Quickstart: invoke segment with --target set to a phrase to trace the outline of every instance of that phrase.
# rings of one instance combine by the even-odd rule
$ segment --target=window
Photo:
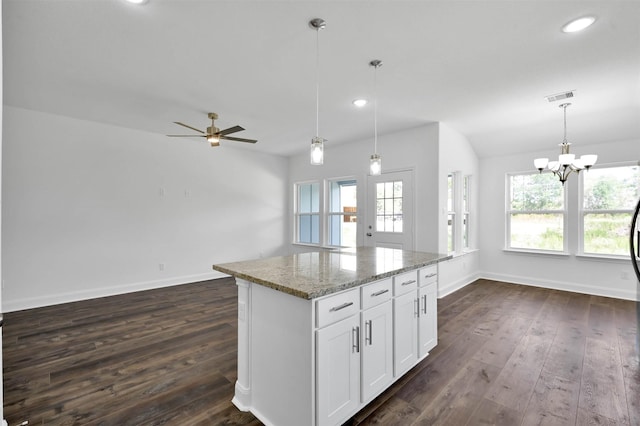
[[[552,173],[530,173],[522,174],[508,175],[507,226],[507,248],[519,249],[555,251],[565,251],[565,219],[566,215],[564,186],[559,183],[557,178]]]
[[[355,180],[338,180],[329,182],[329,191],[328,234],[329,239],[328,244],[333,246],[356,247],[357,219],[357,186]]]
[[[403,180],[389,182],[381,182],[376,184],[376,232],[403,232]]]
[[[357,182],[353,179],[336,179],[319,182],[304,182],[295,184],[295,202],[294,206],[295,226],[295,232],[294,243],[325,246],[355,247],[357,243]]]
[[[626,165],[622,166],[593,168],[588,171],[580,173],[582,177],[582,225],[581,252],[587,254],[618,255],[629,256],[629,236],[632,214],[640,194],[640,168],[636,165]]]
[[[296,218],[296,236],[295,241],[299,243],[314,244],[319,244],[320,240],[320,195],[318,182],[296,184],[296,210],[295,214]]]
[[[456,237],[455,232],[456,207],[455,196],[455,176],[453,173],[449,173],[447,177],[447,212],[447,249],[450,254],[456,250],[455,237]]]
[[[463,216],[462,233],[462,239],[463,249],[470,249],[469,234],[469,230],[470,226],[469,222],[470,218],[470,191],[471,177],[467,175],[463,177],[463,181],[462,204],[463,204],[462,211]]]

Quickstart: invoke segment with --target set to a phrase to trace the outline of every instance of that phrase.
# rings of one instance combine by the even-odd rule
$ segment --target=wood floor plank
[[[522,426],[567,426],[576,424],[578,402],[580,387],[580,382],[566,379],[561,377],[548,375],[543,372],[538,380],[531,398],[524,413],[524,417],[522,421]]]
[[[479,362],[472,359],[455,375],[436,397],[431,400],[427,406],[423,408],[421,414],[411,425],[429,426],[434,425],[464,425],[469,421],[475,411],[481,403],[484,395],[491,384],[498,376],[500,368]]]
[[[346,425],[370,424],[431,425],[570,425],[609,424],[640,425],[640,367],[637,343],[638,327],[636,303],[486,280],[479,280],[438,301],[439,341],[431,354],[355,416]],[[258,426],[262,423],[251,414],[239,411],[231,402],[236,378],[237,336],[237,289],[233,279],[220,279],[4,314],[3,346],[4,416],[12,426],[28,419],[30,425],[239,425]]]
[[[528,404],[541,371],[551,343],[545,336],[525,335],[519,343],[514,352],[505,365],[497,379],[493,383],[487,394],[487,399],[520,412],[524,412]]]
[[[609,342],[609,340],[603,340],[587,336],[585,348],[585,356],[582,377],[582,389],[580,393],[579,406],[586,412],[602,416],[622,424],[628,424],[629,419],[623,375],[618,346]]]

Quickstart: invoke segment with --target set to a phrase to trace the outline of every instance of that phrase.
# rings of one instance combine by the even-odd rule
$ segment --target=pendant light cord
[[[377,154],[377,71],[378,65],[375,65],[374,68],[374,154]]]
[[[565,104],[563,110],[564,108],[564,138],[563,143],[567,144],[567,127],[566,114],[566,110],[568,106],[568,104]]]
[[[319,37],[320,27],[316,31],[316,89],[316,137],[320,136],[319,135],[319,64],[320,58],[319,49]]]

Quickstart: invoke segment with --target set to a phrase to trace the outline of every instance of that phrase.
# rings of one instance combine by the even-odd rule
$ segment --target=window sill
[[[520,249],[504,248],[503,252],[516,254],[529,255],[545,256],[558,257],[570,257],[570,254],[566,252],[547,251],[539,250],[528,250]]]
[[[626,263],[630,262],[630,255],[626,256],[620,255],[615,255],[593,254],[588,254],[582,253],[580,254],[576,254],[575,256],[577,259],[593,261],[609,262],[618,263]]]
[[[478,249],[465,249],[464,251],[458,252],[448,253],[451,257],[453,259],[460,257],[477,252],[480,250]]]
[[[322,250],[336,250],[344,248],[345,247],[329,246],[324,246],[317,244],[305,243],[293,242],[292,245],[295,246],[312,248]]]

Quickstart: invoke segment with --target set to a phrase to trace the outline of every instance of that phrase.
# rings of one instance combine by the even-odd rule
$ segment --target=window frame
[[[579,178],[578,203],[578,237],[577,256],[590,257],[607,259],[619,259],[624,260],[629,258],[628,247],[625,254],[603,253],[589,252],[585,251],[585,219],[588,214],[628,214],[630,222],[634,211],[635,204],[637,200],[634,200],[633,206],[628,209],[584,209],[585,183],[585,173],[589,173],[589,171],[582,171]],[[591,169],[610,169],[624,167],[636,167],[640,166],[638,162],[629,161],[627,162],[607,163],[594,165]],[[640,191],[640,183],[639,185],[639,193]]]
[[[346,216],[356,216],[356,229],[355,233],[356,239],[356,246],[357,244],[357,234],[358,232],[357,225],[359,217],[358,214],[357,200],[358,184],[357,179],[351,177],[349,178],[336,178],[326,179],[326,196],[327,203],[325,223],[326,225],[325,229],[327,230],[325,244],[324,246],[334,248],[338,247],[342,248],[352,246],[339,245],[331,244],[331,219],[336,216],[339,216],[343,219],[339,222],[342,222]],[[333,190],[332,188],[332,184],[351,183],[351,181],[356,188],[356,212],[334,211],[333,212],[331,198]]]
[[[331,212],[330,192],[332,183],[341,182],[355,182],[357,204],[360,201],[358,193],[360,189],[359,180],[353,176],[347,176],[345,177],[340,177],[299,181],[293,183],[293,233],[292,244],[294,245],[324,248],[337,248],[350,247],[330,244],[330,222],[331,218],[337,215],[346,216],[345,212]],[[318,184],[318,192],[319,196],[318,205],[318,212],[300,213],[300,193],[299,188],[303,185],[317,184]],[[318,217],[318,243],[300,241],[300,216],[315,215],[316,213]],[[360,214],[356,205],[356,212],[349,214],[356,216],[356,246],[359,240],[359,232]]]
[[[322,198],[322,182],[319,180],[309,180],[307,181],[302,181],[294,183],[293,192],[294,190],[294,218],[293,243],[298,245],[317,246],[322,242],[322,232],[323,234],[321,215],[323,201]],[[300,188],[306,185],[312,185],[314,184],[318,184],[318,194],[319,198],[318,203],[318,212],[313,211],[301,213]],[[318,243],[300,241],[300,221],[302,216],[310,216],[308,217],[318,216]]]
[[[515,210],[511,209],[512,202],[511,195],[511,178],[516,176],[533,175],[541,173],[537,171],[526,171],[524,172],[516,172],[506,173],[505,181],[505,239],[504,246],[506,251],[512,251],[532,253],[550,254],[565,255],[569,254],[569,225],[568,220],[569,216],[568,201],[568,190],[567,186],[558,181],[557,184],[562,186],[563,194],[562,198],[563,206],[562,210],[549,209],[539,210]],[[511,241],[511,219],[514,214],[562,214],[562,223],[563,229],[562,238],[563,242],[562,246],[562,250],[539,249],[533,248],[513,247]]]

